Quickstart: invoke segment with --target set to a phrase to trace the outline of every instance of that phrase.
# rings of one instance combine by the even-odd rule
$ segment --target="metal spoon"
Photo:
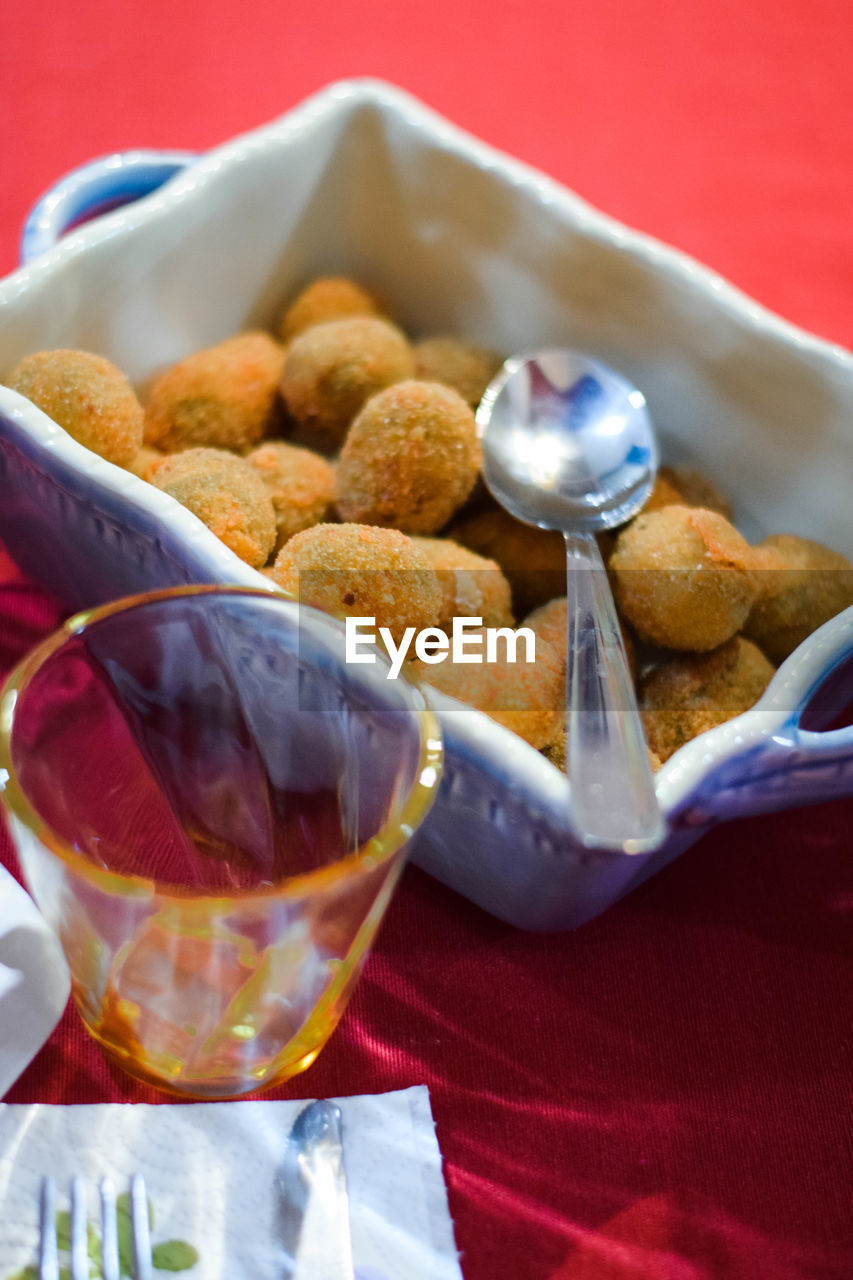
[[[623,523],[638,512],[651,491],[659,461],[654,433],[643,395],[614,370],[580,353],[555,348],[510,358],[487,389],[476,414],[484,455],[484,480],[497,501],[515,517],[542,528],[562,530],[566,541],[568,607],[566,757],[571,789],[571,823],[583,845],[633,853],[651,850],[663,840],[664,830],[617,614],[595,534]]]

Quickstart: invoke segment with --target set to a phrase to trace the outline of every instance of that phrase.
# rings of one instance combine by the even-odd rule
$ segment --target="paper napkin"
[[[67,1208],[67,1182],[73,1174],[82,1174],[91,1185],[90,1222],[97,1223],[97,1181],[108,1173],[121,1191],[134,1171],[144,1173],[154,1214],[153,1245],[180,1240],[198,1252],[198,1262],[182,1273],[191,1280],[280,1280],[284,1250],[276,1235],[276,1180],[291,1126],[305,1101],[239,1101],[169,1105],[117,1104],[64,1106],[0,1104],[0,1280],[7,1280],[35,1259],[38,1230],[38,1194],[42,1175],[50,1172],[58,1182],[58,1209]],[[356,1280],[461,1280],[439,1151],[426,1085],[402,1091],[337,1099],[343,1114],[344,1157],[350,1200],[352,1246]]]
[[[7,1091],[45,1042],[61,1016],[68,999],[70,988],[68,970],[58,942],[29,896],[4,867],[0,866],[0,1098]]]

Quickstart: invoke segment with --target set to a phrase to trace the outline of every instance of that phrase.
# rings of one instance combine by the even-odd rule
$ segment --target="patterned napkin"
[[[154,1219],[155,1277],[180,1272],[190,1280],[281,1280],[284,1247],[276,1237],[276,1176],[294,1119],[305,1101],[239,1101],[169,1105],[117,1104],[62,1106],[0,1104],[0,1280],[11,1280],[35,1260],[38,1231],[38,1194],[42,1174],[51,1173],[59,1184],[58,1209],[67,1210],[67,1184],[73,1173],[86,1177],[91,1194],[89,1221],[97,1223],[97,1181],[108,1172],[119,1190],[126,1189],[131,1172],[144,1173]],[[344,1156],[350,1201],[352,1246],[356,1280],[462,1280],[427,1087],[417,1086],[402,1091],[337,1099],[343,1114]]]

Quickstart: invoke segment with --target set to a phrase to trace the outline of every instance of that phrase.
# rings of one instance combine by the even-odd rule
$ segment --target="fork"
[[[152,1280],[151,1250],[146,1189],[142,1175],[136,1174],[130,1179],[130,1211],[132,1228],[134,1280]],[[38,1267],[38,1280],[60,1280],[56,1226],[56,1183],[49,1175],[42,1180],[40,1203],[40,1237]],[[90,1280],[85,1185],[83,1178],[74,1177],[70,1185],[70,1268],[71,1280]],[[106,1177],[99,1182],[102,1263],[101,1270],[103,1280],[120,1280],[120,1270],[115,1189],[110,1179]]]

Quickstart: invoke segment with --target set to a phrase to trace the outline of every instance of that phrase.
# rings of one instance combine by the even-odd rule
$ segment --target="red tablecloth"
[[[331,1096],[429,1083],[465,1280],[844,1280],[853,1274],[850,1029],[853,802],[723,826],[622,903],[572,935],[532,936],[500,924],[413,868],[408,870],[343,1024],[310,1072],[272,1096]],[[605,0],[593,6],[558,0],[383,5],[373,0],[342,10],[260,3],[62,0],[42,11],[8,0],[0,45],[0,272],[14,268],[20,224],[34,198],[61,172],[93,155],[140,144],[203,148],[278,115],[313,90],[344,75],[375,74],[405,87],[473,132],[543,168],[615,216],[690,251],[788,318],[853,347],[852,105],[849,65],[853,12],[843,0],[716,0]],[[157,1095],[113,1072],[70,1012],[6,1101],[157,1101]],[[59,618],[58,609],[0,556],[0,667],[4,670]],[[3,832],[0,859],[14,862]]]

